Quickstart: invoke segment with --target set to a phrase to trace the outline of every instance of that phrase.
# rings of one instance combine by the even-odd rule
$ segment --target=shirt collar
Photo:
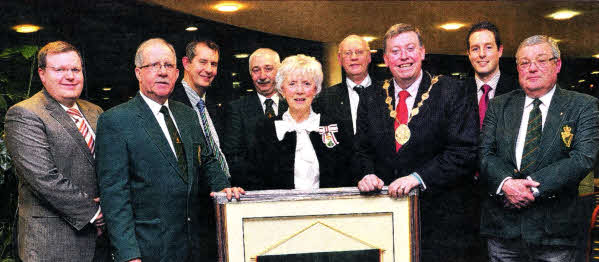
[[[81,111],[79,107],[78,107],[77,103],[73,103],[75,104],[71,107],[70,108],[60,103],[58,104],[66,111],[71,108],[78,110],[80,113]]]
[[[540,97],[539,96],[539,100],[543,103],[541,104],[545,106],[548,108],[552,99],[552,97],[556,89],[556,85],[554,85],[554,87],[548,92],[544,95]],[[525,107],[527,107],[531,105],[534,100],[535,99],[528,96],[526,96],[525,99]]]
[[[477,90],[480,90],[484,84],[490,85],[491,89],[495,89],[498,83],[500,76],[500,70],[497,70],[497,71],[487,83],[484,82],[480,79],[479,79],[478,75],[475,74],[475,81],[477,86]]]
[[[145,96],[141,91],[139,92],[142,98],[150,108],[150,109],[154,115],[158,115],[160,110],[163,105],[156,102]],[[164,104],[167,108],[168,110],[168,99]],[[170,112],[170,109],[169,110]]]
[[[364,80],[359,84],[364,87],[364,88],[370,86],[372,82],[371,78],[370,77],[368,73]],[[346,84],[349,89],[353,90],[353,89],[357,84],[353,82],[350,78],[346,77]]]
[[[273,100],[274,104],[274,106],[278,106],[279,102],[279,94],[275,92],[275,93],[269,98]],[[265,102],[268,98],[264,96],[257,92],[256,93],[260,101],[261,105],[264,105]]]
[[[421,69],[420,74],[420,75],[416,81],[409,86],[406,90],[410,95],[410,97],[416,97],[417,93],[418,93],[418,89],[421,83],[423,76],[423,72]],[[394,79],[394,87],[395,97],[398,97],[399,92],[403,90],[400,87]]]
[[[189,86],[190,85],[183,80],[181,82],[188,97],[190,99],[190,103],[195,107],[201,98],[205,103],[205,100],[206,95],[205,91],[202,97],[201,97]]]

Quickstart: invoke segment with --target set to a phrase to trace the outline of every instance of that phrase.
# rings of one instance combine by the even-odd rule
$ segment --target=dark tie
[[[398,128],[400,124],[406,124],[408,120],[408,111],[407,107],[406,100],[410,95],[408,91],[403,90],[399,92],[399,103],[397,104],[396,111],[396,118],[394,122],[394,131]],[[395,140],[396,148],[396,152],[403,146],[396,141]]]
[[[362,94],[365,89],[362,85],[358,85],[354,86],[353,90],[357,92],[359,94],[357,95],[362,95]]]
[[[479,128],[482,129],[483,122],[487,108],[488,108],[489,96],[489,92],[491,89],[490,85],[484,84],[481,88],[483,92],[482,96],[479,100],[479,119],[480,123],[479,124]]]
[[[541,111],[539,107],[542,102],[538,98],[533,101],[534,108],[530,111],[527,129],[525,142],[523,152],[521,160],[520,171],[523,175],[527,175],[531,172],[527,170],[537,161],[539,153],[539,148],[540,140],[542,133],[542,115]]]
[[[160,111],[164,116],[168,131],[175,149],[178,165],[183,175],[182,178],[187,184],[188,179],[187,168],[187,164],[185,155],[184,146],[181,140],[178,132],[171,118],[167,107],[162,105]]]
[[[197,106],[200,112],[200,116],[202,123],[202,128],[209,147],[214,154],[214,156],[219,164],[219,165],[227,177],[230,177],[228,166],[226,165],[226,161],[214,139],[211,132],[205,110],[206,109],[204,101],[201,98],[197,104]]]
[[[266,99],[264,103],[265,103],[265,114],[268,119],[271,119],[275,117],[275,113],[273,108],[273,104],[274,102],[272,99],[268,98],[269,99]]]

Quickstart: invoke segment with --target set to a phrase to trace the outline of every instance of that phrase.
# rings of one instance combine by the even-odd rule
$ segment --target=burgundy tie
[[[84,119],[80,111],[74,108],[70,108],[66,111],[74,121],[79,131],[83,137],[92,155],[94,154],[94,149],[95,145],[94,143],[94,139],[90,131],[90,129],[84,120]]]
[[[408,91],[403,90],[399,92],[399,101],[396,108],[396,118],[394,122],[394,129],[396,130],[399,126],[401,124],[407,124],[408,118],[408,111],[407,107],[406,100],[410,95]],[[396,153],[403,146],[396,141],[395,143],[396,145]]]
[[[479,124],[479,128],[482,129],[483,122],[488,105],[489,99],[489,92],[491,89],[490,85],[485,84],[480,88],[484,91],[478,103],[479,105],[479,118],[480,122]]]

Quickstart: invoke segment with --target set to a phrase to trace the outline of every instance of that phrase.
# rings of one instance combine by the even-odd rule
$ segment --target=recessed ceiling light
[[[238,73],[234,72],[230,74],[233,76],[236,76],[237,74]]]
[[[101,89],[104,91],[110,91],[111,89],[111,87],[106,87]]]
[[[381,63],[376,65],[378,67],[382,67],[380,68],[385,67],[386,67],[388,66],[384,63]]]
[[[450,74],[453,76],[459,76],[460,74],[460,72],[455,72]]]
[[[238,59],[241,59],[249,57],[249,54],[245,53],[238,53],[240,54],[235,54],[234,57]]]
[[[254,90],[252,89],[246,89],[246,92],[252,92]]]
[[[569,19],[575,16],[580,14],[580,12],[569,10],[561,10],[554,13],[548,15],[547,17],[557,20],[564,20]]]
[[[595,58],[599,58],[599,54],[596,54],[592,56]]]
[[[22,25],[17,25],[11,28],[14,30],[19,33],[31,33],[39,31],[42,28],[39,26],[31,24],[20,24]]]
[[[465,26],[465,24],[459,23],[447,23],[440,26],[442,29],[449,30],[456,30],[464,26]]]
[[[215,9],[222,12],[233,12],[237,11],[243,7],[243,5],[239,3],[231,2],[223,2],[225,3],[221,3],[214,6]]]
[[[198,29],[198,28],[194,26],[190,26],[188,27],[184,30],[189,31],[191,32],[192,31],[197,31]]]
[[[598,74],[599,74],[599,71],[594,71],[590,73],[593,75]]]
[[[585,79],[581,79],[577,82],[581,83],[585,82]]]
[[[371,49],[370,52],[372,53],[376,53],[379,51],[376,49]]]
[[[370,36],[362,36],[362,39],[366,41],[366,42],[370,42],[376,39],[376,37]]]
[[[103,97],[103,100],[109,100],[111,98],[107,97]]]

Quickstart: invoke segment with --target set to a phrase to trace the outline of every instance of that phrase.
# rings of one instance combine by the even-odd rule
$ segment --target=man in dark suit
[[[482,205],[481,234],[488,237],[489,261],[574,261],[578,233],[582,232],[578,226],[581,213],[577,208],[578,202],[577,189],[580,182],[593,168],[599,147],[599,101],[590,96],[562,89],[557,84],[557,76],[561,68],[560,50],[554,40],[546,36],[537,35],[525,39],[520,45],[516,53],[516,60],[521,90],[512,91],[491,101],[483,126],[480,149],[481,183],[486,192]]]
[[[468,241],[472,241],[471,226],[466,218],[464,200],[471,196],[471,176],[476,165],[477,119],[474,105],[461,84],[448,77],[434,77],[421,69],[425,51],[419,30],[409,24],[395,24],[386,32],[384,39],[384,59],[394,78],[380,85],[368,88],[360,101],[357,124],[357,140],[355,144],[356,156],[360,163],[361,179],[358,185],[360,192],[379,191],[385,183],[390,183],[388,189],[392,197],[404,196],[417,187],[421,188],[420,200],[421,236],[421,261],[467,261],[466,250]]]
[[[234,183],[247,190],[255,190],[264,189],[263,182],[260,168],[249,160],[255,157],[250,156],[251,152],[262,151],[256,148],[256,135],[263,131],[256,129],[256,124],[266,118],[273,119],[287,111],[287,104],[275,89],[275,78],[280,62],[279,54],[270,48],[259,48],[249,56],[249,69],[256,92],[243,97],[228,104],[225,111],[225,134],[223,144],[223,149],[228,161]]]
[[[475,109],[479,115],[479,127],[482,127],[482,125],[489,100],[496,96],[509,92],[517,88],[517,84],[516,79],[511,76],[501,72],[499,66],[499,60],[502,55],[503,47],[499,31],[495,25],[489,22],[484,21],[476,24],[471,27],[466,37],[467,51],[470,61],[476,75],[465,80],[465,85],[468,95],[473,99],[476,104]],[[473,174],[473,196],[469,201],[467,205],[471,214],[470,218],[477,236],[479,235],[480,215],[480,192],[478,184],[479,181],[478,172]],[[486,261],[486,240],[478,238],[471,242],[470,255],[473,261]]]
[[[98,120],[97,167],[102,209],[105,213],[109,235],[115,249],[115,261],[206,261],[195,245],[200,242],[197,232],[199,223],[196,219],[200,211],[198,185],[207,183],[213,192],[221,190],[238,197],[242,189],[231,188],[227,178],[215,160],[203,134],[195,111],[181,103],[168,100],[178,76],[175,52],[172,46],[162,39],[149,39],[138,47],[135,58],[135,71],[139,84],[140,91],[136,97],[104,113]],[[215,241],[212,239],[204,239],[200,241]]]
[[[94,148],[96,121],[103,109],[79,98],[83,87],[82,59],[78,50],[69,43],[58,41],[47,44],[38,53],[38,73],[44,88],[32,97],[17,104],[7,111],[5,123],[7,148],[15,166],[19,178],[18,221],[18,236],[19,256],[22,261],[108,261],[111,252],[95,247],[103,242],[103,218],[97,202],[98,195],[95,169]]]

